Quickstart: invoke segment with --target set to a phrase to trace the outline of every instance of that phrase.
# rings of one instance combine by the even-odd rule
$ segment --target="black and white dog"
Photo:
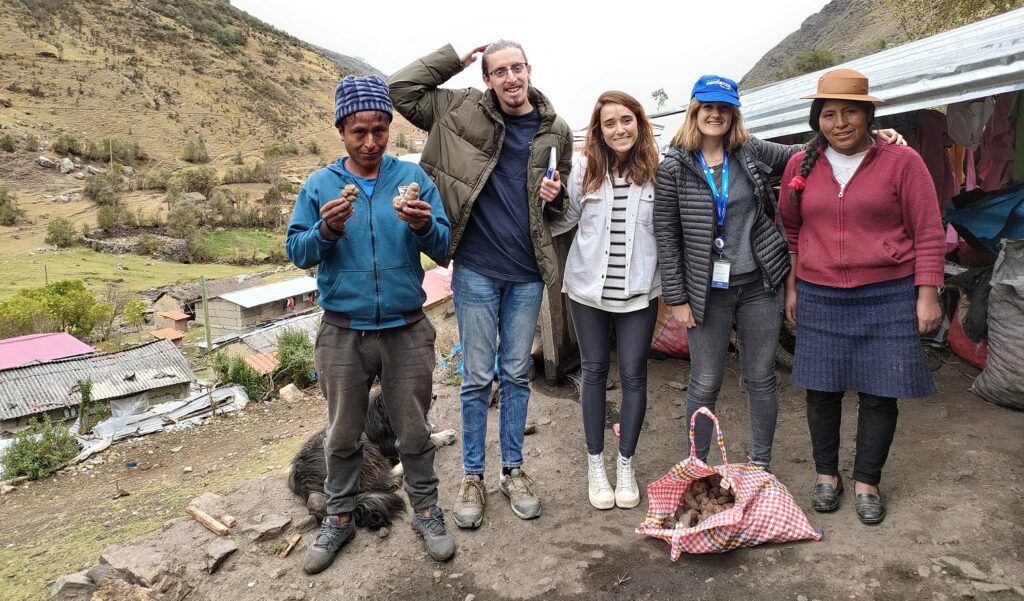
[[[356,525],[374,530],[390,526],[395,518],[406,510],[405,500],[396,492],[401,485],[403,473],[396,444],[397,437],[389,421],[381,393],[378,389],[371,393],[363,438],[363,459],[352,518]],[[292,460],[288,483],[293,492],[304,499],[309,513],[321,521],[327,514],[327,497],[324,490],[326,475],[326,460],[324,451],[325,427],[310,437],[303,445]],[[453,429],[431,433],[431,438],[437,447],[454,444],[456,434]]]

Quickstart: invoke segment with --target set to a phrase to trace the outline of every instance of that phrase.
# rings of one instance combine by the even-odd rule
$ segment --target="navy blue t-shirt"
[[[454,254],[454,261],[489,277],[519,282],[533,282],[541,280],[530,233],[527,179],[531,143],[540,126],[540,116],[537,108],[523,116],[504,115],[505,136],[497,164],[475,202],[465,230]]]

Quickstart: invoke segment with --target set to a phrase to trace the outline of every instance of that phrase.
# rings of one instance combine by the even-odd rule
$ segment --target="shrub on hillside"
[[[45,243],[54,245],[59,248],[64,248],[72,246],[75,242],[77,238],[74,225],[70,220],[61,217],[57,217],[49,221],[45,238]]]
[[[31,133],[27,135],[25,142],[25,149],[30,152],[35,152],[39,150],[40,145],[38,137]]]
[[[9,134],[4,134],[0,135],[0,151],[10,152],[14,152],[16,148],[15,142],[13,137]]]
[[[140,236],[136,243],[135,249],[135,253],[144,256],[152,256],[160,247],[160,241],[153,235],[147,233]]]
[[[166,228],[169,234],[175,237],[184,239],[196,232],[203,220],[197,207],[193,203],[180,202],[176,202],[168,214]]]
[[[69,134],[64,133],[59,135],[52,145],[53,151],[60,155],[65,156],[71,154],[78,155],[80,152],[80,145],[77,139]]]
[[[7,226],[15,225],[16,221],[24,216],[24,211],[18,208],[15,195],[4,184],[0,183],[0,225]]]
[[[789,78],[824,69],[838,64],[846,60],[843,54],[827,49],[817,49],[796,54],[793,59],[791,65],[782,72],[783,78]]]
[[[119,138],[102,138],[96,140],[84,141],[80,143],[82,156],[87,159],[92,160],[108,161],[112,160],[125,165],[134,165],[139,161],[147,160],[148,156],[139,144],[133,140],[123,140]]]
[[[292,382],[301,388],[307,387],[311,382],[311,373],[315,370],[313,351],[313,346],[307,334],[303,331],[295,329],[285,329],[278,338],[278,367],[274,374],[275,386],[279,387],[286,382]]]
[[[119,201],[115,201],[108,204],[102,205],[97,212],[97,224],[99,228],[108,231],[115,231],[133,225],[134,223],[133,215],[125,205]]]
[[[287,180],[281,179],[266,191],[263,198],[264,202],[269,203],[281,203],[292,199],[286,198],[286,195],[291,195],[295,193],[294,186],[289,182]]]
[[[39,422],[34,419],[29,427],[18,434],[3,456],[4,467],[3,478],[8,479],[23,476],[36,480],[44,477],[79,453],[79,446],[75,438],[62,423],[53,423],[48,415],[44,414],[43,421]]]
[[[207,196],[211,194],[213,189],[220,183],[215,169],[211,167],[200,167],[184,170],[179,172],[174,175],[168,185],[168,187],[183,192],[199,192]]]
[[[220,382],[225,383],[233,383],[241,385],[245,390],[251,401],[261,401],[267,396],[269,389],[266,379],[245,362],[242,357],[229,357],[221,352],[215,352],[212,357],[212,366],[217,375]]]
[[[92,175],[87,179],[84,189],[84,195],[99,205],[108,205],[117,202],[117,190],[115,176],[104,174]]]
[[[199,234],[194,232],[185,238],[185,256],[186,262],[195,264],[200,263],[206,263],[214,260],[214,251],[209,244]]]
[[[192,163],[207,163],[210,159],[208,151],[202,136],[195,136],[187,141],[184,148],[182,158],[186,161]]]
[[[258,161],[250,165],[242,164],[237,167],[228,169],[222,178],[222,183],[226,184],[237,183],[254,183],[261,182],[270,183],[278,176],[278,170],[272,165],[263,161]]]
[[[291,141],[282,141],[280,142],[274,142],[264,150],[264,155],[269,158],[290,155],[299,155],[299,150],[295,143]]]
[[[315,141],[317,140],[309,139],[306,145],[306,150],[308,153],[318,155],[321,151],[320,145]]]

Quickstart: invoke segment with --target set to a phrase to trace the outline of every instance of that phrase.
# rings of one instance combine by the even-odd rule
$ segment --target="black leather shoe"
[[[878,495],[867,493],[860,493],[856,495],[856,512],[861,522],[865,524],[877,524],[883,521],[886,511]]]
[[[818,512],[824,513],[833,511],[839,507],[840,501],[840,496],[843,491],[842,479],[839,479],[837,487],[827,483],[818,483],[814,485],[812,500],[813,509]]]

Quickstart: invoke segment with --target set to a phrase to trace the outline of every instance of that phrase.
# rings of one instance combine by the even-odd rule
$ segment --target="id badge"
[[[713,288],[728,289],[729,285],[730,262],[725,260],[716,260],[713,264],[713,269],[711,285]]]

